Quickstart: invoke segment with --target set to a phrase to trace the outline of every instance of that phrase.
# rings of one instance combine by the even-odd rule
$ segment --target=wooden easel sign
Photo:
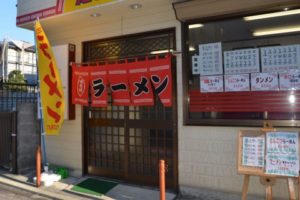
[[[250,177],[251,175],[256,176],[260,176],[260,182],[266,186],[266,200],[272,200],[272,187],[275,183],[277,178],[283,178],[287,179],[290,200],[295,200],[296,198],[294,186],[294,181],[299,178],[299,132],[294,132],[276,131],[276,130],[268,127],[257,131],[253,130],[244,130],[239,132],[238,141],[238,161],[237,165],[238,173],[244,175],[244,181],[242,195],[242,200],[246,200]]]

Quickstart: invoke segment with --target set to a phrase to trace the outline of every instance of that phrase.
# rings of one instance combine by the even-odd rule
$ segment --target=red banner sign
[[[128,63],[127,68],[128,66],[130,88],[131,90],[131,97],[133,105],[138,106],[153,106],[154,104],[153,94],[152,89],[149,71],[148,73],[147,61],[137,61],[139,62]]]
[[[123,106],[127,106],[131,105],[131,103],[129,91],[128,76],[127,69],[127,65],[125,64],[113,64],[107,66],[108,72],[108,80],[110,87],[112,95],[113,103],[115,105]]]
[[[76,67],[76,65],[73,65],[72,68],[72,103],[75,104],[88,105],[88,97],[89,79],[89,68],[87,67]]]
[[[88,90],[90,84],[91,94],[91,107],[107,107],[107,96],[108,85],[110,89],[112,97],[113,105],[124,106],[134,105],[135,106],[153,106],[154,104],[153,91],[152,86],[164,106],[172,106],[172,84],[171,61],[171,56],[169,55],[163,58],[157,58],[154,59],[120,64],[119,63],[93,67],[77,67],[73,66],[72,87],[72,100],[73,104],[88,105]]]
[[[158,58],[151,60],[148,61],[150,74],[151,76],[151,81],[155,89],[155,91],[159,97],[163,105],[167,107],[172,106],[172,84],[171,63],[171,57],[172,56],[168,55],[164,58]]]
[[[90,70],[90,76],[91,96],[91,106],[94,107],[106,107],[107,105],[107,74],[106,67],[104,66],[99,66],[95,67],[91,67]]]

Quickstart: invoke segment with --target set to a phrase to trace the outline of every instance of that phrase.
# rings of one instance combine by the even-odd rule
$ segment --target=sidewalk
[[[51,187],[43,187],[37,188],[32,182],[32,178],[35,174],[29,174],[25,176],[11,174],[8,172],[0,170],[0,183],[22,190],[34,193],[45,197],[51,199],[75,200],[77,199],[86,200],[91,199],[114,200],[114,199],[119,200],[155,200],[159,199],[159,191],[155,188],[136,186],[120,183],[104,195],[100,196],[88,195],[71,191],[71,188],[76,184],[84,180],[89,177],[78,178],[70,177],[54,183]],[[172,193],[166,193],[166,200],[172,200],[176,198],[176,194]],[[91,177],[96,179],[100,179],[102,178],[96,177]]]

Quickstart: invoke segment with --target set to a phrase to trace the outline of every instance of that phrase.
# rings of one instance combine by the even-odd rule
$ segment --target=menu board
[[[279,80],[280,90],[299,90],[300,88],[300,70],[290,70],[287,72],[279,73]]]
[[[225,74],[233,74],[248,73],[259,72],[259,66],[260,68],[259,61],[259,49],[257,48],[254,48],[250,49],[246,49],[230,51],[224,51],[224,66]]]
[[[264,176],[273,175],[274,177],[278,176],[295,177],[299,177],[299,132],[272,131],[256,130],[243,130],[239,132],[238,140],[237,165],[237,169],[240,174],[246,174],[251,175]]]
[[[229,92],[236,91],[249,91],[250,89],[250,83],[249,74],[240,74],[236,75],[225,75],[225,81],[224,79],[225,85],[225,91]]]
[[[223,74],[223,69],[222,50],[222,46],[220,42],[218,43],[213,43],[203,44],[199,44],[199,55],[200,63],[199,61],[200,67],[200,73],[202,76],[211,75],[216,75]]]
[[[277,90],[279,89],[278,84],[278,74],[276,73],[252,73],[251,76],[251,90],[254,91],[272,91]]]
[[[266,159],[266,173],[269,174],[275,175],[290,176],[295,176],[295,177],[299,176],[299,157],[296,155],[273,154],[267,154]]]
[[[261,137],[243,137],[243,148],[242,161],[242,165],[247,166],[260,167],[264,167],[264,163],[265,147],[265,139]]]
[[[299,176],[299,140],[297,132],[267,132],[266,136],[267,140],[266,151],[267,151],[266,160],[266,173],[271,174],[287,176]]]
[[[215,92],[223,92],[223,76],[200,76],[200,90],[202,93]]]
[[[287,45],[285,46],[279,46],[267,47],[261,48],[261,58],[262,72],[272,72],[277,71],[275,72],[280,72],[292,69],[300,69],[300,45]]]
[[[267,132],[266,138],[267,136],[267,153],[271,153],[290,154],[298,154],[299,149],[298,134],[297,132]]]

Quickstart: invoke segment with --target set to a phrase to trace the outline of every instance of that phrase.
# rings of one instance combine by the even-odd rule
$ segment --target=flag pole
[[[38,57],[38,51],[36,37],[36,33],[34,30],[34,32],[35,50],[36,54],[37,76],[38,88],[38,97],[37,101],[38,105],[38,112],[40,120],[40,124],[41,140],[40,140],[42,155],[42,164],[43,168],[48,165],[47,157],[46,152],[45,134],[44,123],[43,106],[41,102],[41,92],[40,87],[41,89],[41,83],[39,78],[39,74]],[[39,21],[39,18],[37,18],[37,21]]]

